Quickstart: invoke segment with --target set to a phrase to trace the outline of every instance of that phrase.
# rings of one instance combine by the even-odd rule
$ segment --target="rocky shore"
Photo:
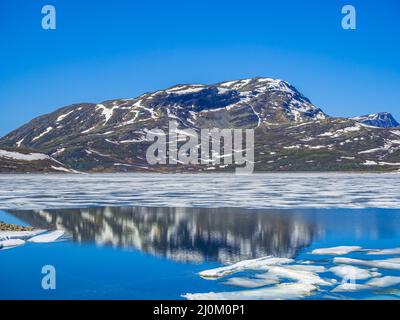
[[[12,224],[8,224],[1,221],[0,222],[0,231],[32,231],[33,229],[33,227],[27,226],[23,226]]]

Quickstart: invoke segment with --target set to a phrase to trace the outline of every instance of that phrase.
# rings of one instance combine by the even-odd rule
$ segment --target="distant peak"
[[[390,112],[379,112],[375,113],[357,117],[352,118],[352,119],[364,124],[376,127],[385,128],[392,128],[400,126],[400,125],[395,119]]]

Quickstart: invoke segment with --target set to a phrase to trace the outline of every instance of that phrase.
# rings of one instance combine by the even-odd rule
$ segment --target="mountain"
[[[51,172],[67,172],[71,173],[75,171],[67,168],[63,164],[49,156],[44,154],[40,153],[31,152],[27,150],[23,150],[9,149],[8,150],[0,149],[0,173],[15,172],[42,172],[46,173]]]
[[[198,131],[203,128],[253,128],[255,135],[255,171],[306,171],[381,170],[388,171],[400,169],[400,128],[382,128],[383,118],[374,124],[370,122],[366,123],[370,118],[361,117],[353,119],[330,117],[287,82],[268,78],[251,78],[208,85],[196,84],[184,84],[145,94],[136,98],[109,100],[99,104],[87,103],[76,104],[61,108],[52,113],[38,117],[0,139],[0,147],[29,148],[48,155],[71,169],[87,172],[110,172],[145,171],[178,172],[211,170],[222,171],[231,171],[234,167],[212,163],[208,166],[202,165],[164,165],[150,166],[145,159],[146,149],[154,142],[146,140],[147,132],[157,128],[167,131],[170,120],[176,122],[178,130],[190,128]]]
[[[352,118],[355,120],[361,123],[372,126],[376,127],[387,128],[392,128],[399,127],[400,125],[394,118],[390,113],[384,112],[380,112],[382,113],[377,113],[358,117]]]

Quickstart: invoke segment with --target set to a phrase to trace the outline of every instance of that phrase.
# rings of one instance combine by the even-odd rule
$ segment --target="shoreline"
[[[129,171],[125,172],[121,171],[117,171],[113,172],[81,172],[77,173],[59,172],[0,172],[0,176],[13,175],[23,176],[24,175],[60,175],[64,176],[89,175],[126,175],[145,174],[152,175],[156,174],[165,175],[207,175],[218,174],[235,175],[235,171],[200,171],[202,172],[194,171],[172,171],[168,172],[166,171],[162,172],[136,171]],[[394,169],[392,170],[358,170],[328,171],[315,171],[311,170],[297,171],[255,171],[248,175],[267,174],[336,174],[393,174],[400,173],[400,169]]]
[[[0,221],[0,231],[32,231],[35,229],[32,227],[28,226],[24,226],[13,224],[9,224],[2,221]]]

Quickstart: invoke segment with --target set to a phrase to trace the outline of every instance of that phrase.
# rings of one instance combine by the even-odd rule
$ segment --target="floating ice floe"
[[[371,272],[370,270],[364,269],[349,265],[343,265],[339,266],[336,266],[329,269],[329,271],[341,278],[346,278],[350,277],[355,280],[361,280],[368,279],[375,276],[378,276],[379,274],[375,272]]]
[[[262,258],[242,261],[232,265],[200,272],[201,277],[217,279],[239,271],[252,270],[263,270],[267,272],[262,274],[257,274],[253,277],[237,277],[231,278],[224,282],[225,285],[247,288],[253,288],[253,290],[236,291],[232,292],[189,293],[182,297],[195,300],[200,299],[233,299],[237,300],[250,299],[294,299],[303,298],[312,294],[312,292],[318,289],[318,286],[332,286],[338,282],[334,279],[323,279],[317,274],[328,271],[324,266],[308,265],[291,265],[294,261],[293,259],[273,257],[270,256]],[[294,281],[295,282],[279,283],[284,280]]]
[[[382,287],[380,288],[387,287],[388,287],[400,284],[400,277],[396,276],[384,276],[384,277],[372,279],[368,282],[367,281],[367,285],[377,287]]]
[[[20,239],[8,239],[6,240],[0,240],[0,250],[3,249],[7,249],[12,248],[25,244],[25,241]]]
[[[367,282],[363,284],[351,283],[343,283],[338,286],[331,291],[333,292],[346,292],[351,291],[370,290],[378,288],[386,288],[392,286],[394,286],[400,284],[400,277],[394,276],[383,276],[385,277],[376,278],[372,279]]]
[[[297,270],[288,266],[268,266],[268,274],[271,274],[281,278],[293,280],[303,283],[307,284],[318,285],[328,286],[337,282],[333,279],[331,280],[326,280],[321,278],[318,274],[314,272],[301,270]]]
[[[262,274],[260,275],[256,275],[256,277],[254,278],[237,277],[231,278],[224,282],[223,284],[230,286],[246,288],[254,288],[263,287],[269,285],[278,284],[280,279],[276,276],[266,274]]]
[[[364,284],[353,283],[345,282],[346,283],[342,283],[330,291],[333,292],[349,292],[354,291],[367,290],[372,288]]]
[[[400,254],[400,248],[393,248],[391,249],[383,249],[381,250],[377,249],[369,250],[367,253],[367,254],[372,255],[389,255]]]
[[[277,265],[263,264],[259,270],[265,270],[268,272],[264,274],[257,274],[255,277],[258,279],[246,278],[232,278],[227,280],[225,284],[241,286],[249,286],[257,287],[263,285],[273,284],[279,282],[279,278],[289,279],[305,283],[315,284],[322,285],[331,285],[336,282],[333,280],[325,280],[319,277],[317,273],[321,273],[326,271],[326,268],[322,266],[287,265],[281,266]],[[223,274],[227,276],[227,273]],[[285,263],[288,261],[284,261]]]
[[[232,265],[217,268],[203,271],[199,273],[201,277],[214,279],[226,276],[226,275],[246,270],[265,270],[268,266],[291,263],[295,260],[287,258],[280,258],[269,256],[261,258],[241,261]]]
[[[222,284],[240,288],[246,288],[239,291],[231,291],[200,293],[186,293],[183,297],[194,300],[201,299],[208,300],[221,299],[232,300],[255,299],[300,299],[315,294],[316,290],[327,293],[350,292],[364,290],[373,290],[379,288],[385,288],[400,285],[400,276],[383,276],[379,269],[400,270],[400,257],[380,260],[369,260],[340,257],[334,257],[328,262],[324,260],[323,265],[319,265],[314,261],[306,261],[268,256],[262,258],[242,261],[231,265],[200,272],[201,276],[208,279],[216,279],[231,275],[233,273],[245,271],[256,271],[251,275],[237,276],[226,279]],[[399,254],[399,248],[387,249],[364,249],[359,246],[339,246],[337,247],[315,249],[312,253],[324,255],[342,255],[355,252],[366,255],[379,254]],[[341,283],[337,278],[343,278]],[[329,296],[334,299],[338,296]]]
[[[313,295],[318,291],[335,293],[373,290],[379,288],[386,288],[400,285],[400,276],[382,276],[378,269],[400,270],[400,257],[381,260],[368,260],[340,257],[333,257],[332,261],[336,266],[315,265],[313,261],[295,261],[291,259],[268,256],[263,258],[242,261],[231,265],[200,272],[201,277],[215,279],[224,277],[236,272],[256,270],[252,275],[232,277],[223,282],[224,285],[243,288],[239,291],[231,291],[196,293],[188,293],[182,296],[192,300],[214,300],[218,299],[231,300],[262,299],[268,300],[275,299],[301,299]],[[358,251],[364,254],[397,254],[398,249],[364,249],[358,246],[339,246],[341,247],[323,248],[314,250],[313,254],[340,255]],[[336,278],[343,278],[342,283]],[[262,270],[266,273],[258,273]]]
[[[43,243],[53,242],[58,240],[65,235],[65,231],[58,230],[49,232],[46,230],[34,230],[32,231],[0,231],[0,250],[5,249],[13,248],[25,244],[26,242]]]
[[[400,258],[396,258],[381,260],[368,260],[356,259],[340,257],[335,257],[333,261],[334,263],[339,264],[361,265],[364,266],[379,268],[383,269],[400,270]]]
[[[311,252],[312,254],[325,255],[344,255],[353,252],[362,250],[362,247],[356,246],[338,246],[336,247],[324,248],[316,249]]]
[[[326,272],[328,270],[323,266],[314,265],[308,264],[310,265],[288,265],[287,268],[290,269],[302,271],[306,271],[320,273]]]
[[[25,240],[33,237],[42,233],[46,232],[48,230],[35,230],[31,231],[0,231],[0,240],[3,239],[21,239]]]
[[[29,239],[28,238],[28,242],[44,243],[53,242],[59,239],[63,236],[65,232],[60,230],[56,230],[56,231],[51,232],[38,235]]]
[[[311,295],[313,291],[317,290],[317,287],[311,284],[305,283],[298,282],[294,283],[287,283],[279,284],[275,286],[257,289],[228,292],[221,292],[217,293],[213,292],[205,293],[187,293],[182,297],[192,300],[255,300],[274,299],[278,300],[291,299],[300,299]]]

